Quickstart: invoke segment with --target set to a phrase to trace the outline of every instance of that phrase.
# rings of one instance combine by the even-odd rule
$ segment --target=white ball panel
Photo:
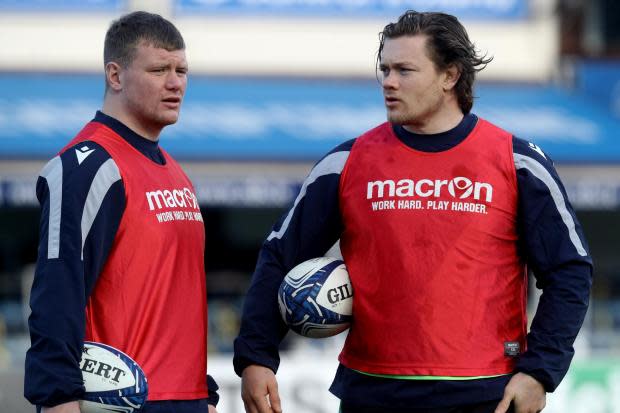
[[[352,310],[353,292],[348,273],[344,264],[342,264],[334,269],[328,277],[317,295],[316,302],[321,306],[342,315],[352,315]]]
[[[136,382],[135,378],[129,366],[124,363],[121,359],[109,350],[97,346],[93,346],[86,344],[80,365],[87,392],[100,392],[121,389],[135,386]]]

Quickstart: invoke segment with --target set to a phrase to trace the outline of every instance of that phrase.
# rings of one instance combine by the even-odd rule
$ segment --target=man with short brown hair
[[[40,246],[30,304],[32,311],[29,321],[32,345],[26,356],[25,397],[48,413],[80,413],[79,401],[85,390],[79,365],[84,340],[101,342],[125,352],[141,366],[147,377],[149,389],[148,399],[142,413],[216,413],[217,386],[207,373],[207,306],[204,264],[205,233],[202,217],[192,184],[177,162],[158,145],[162,128],[177,122],[187,83],[188,66],[183,38],[172,23],[158,15],[145,12],[133,12],[113,22],[106,35],[104,51],[106,90],[102,109],[65,148],[43,168],[37,183],[37,195],[42,207]],[[149,194],[182,194],[178,202],[153,203]]]

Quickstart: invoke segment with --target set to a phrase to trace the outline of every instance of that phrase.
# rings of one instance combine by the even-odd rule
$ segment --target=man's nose
[[[397,76],[392,72],[394,71],[390,71],[385,74],[383,74],[382,79],[382,85],[384,89],[396,89],[398,86],[398,81]]]

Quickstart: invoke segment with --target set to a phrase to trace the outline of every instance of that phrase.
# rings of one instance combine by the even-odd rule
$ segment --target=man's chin
[[[392,114],[388,112],[387,117],[388,122],[392,124],[399,125],[404,125],[411,122],[410,118],[406,116],[398,114]]]
[[[178,114],[174,115],[171,115],[165,116],[160,119],[160,123],[162,126],[163,127],[175,124],[178,120],[179,118]]]

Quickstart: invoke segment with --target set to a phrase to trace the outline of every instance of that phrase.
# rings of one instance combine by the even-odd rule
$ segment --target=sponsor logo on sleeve
[[[537,145],[533,143],[529,142],[528,143],[529,147],[533,150],[540,154],[543,158],[547,159],[544,153],[541,148]]]
[[[87,146],[85,145],[80,148],[76,148],[75,151],[76,157],[79,165],[91,154],[95,151],[95,149],[91,149]]]

